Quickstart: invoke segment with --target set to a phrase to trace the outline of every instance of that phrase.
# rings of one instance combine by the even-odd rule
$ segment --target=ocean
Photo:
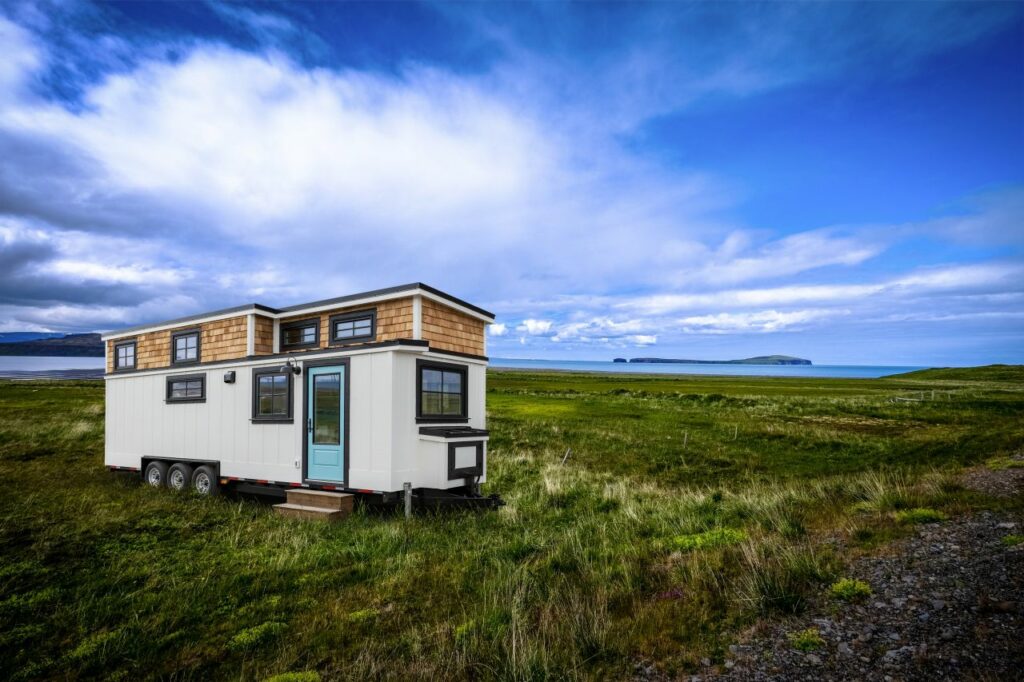
[[[751,376],[857,378],[874,378],[927,368],[922,366],[817,365],[765,365],[707,364],[633,363],[617,363],[606,361],[538,360],[503,358],[490,358],[490,366],[498,368],[538,369],[641,374],[667,374],[671,375],[686,374],[734,376]]]
[[[105,368],[105,359],[101,357],[60,357],[38,356],[0,356],[0,378],[94,378],[101,377]]]
[[[706,375],[855,378],[875,378],[926,368],[921,366],[818,365],[757,365],[638,363],[616,363],[608,361],[538,360],[503,358],[491,358],[490,365],[496,368],[514,368],[645,374],[693,374]],[[22,376],[27,372],[52,372],[57,373],[67,370],[93,370],[96,375],[102,374],[104,358],[87,357],[0,356],[0,376]]]

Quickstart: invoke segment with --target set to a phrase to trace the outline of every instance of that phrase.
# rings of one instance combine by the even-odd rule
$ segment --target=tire
[[[214,496],[219,495],[220,491],[219,481],[212,466],[204,465],[195,469],[192,475],[191,482],[192,491],[200,495],[209,496]]]
[[[152,487],[158,488],[165,487],[167,483],[168,473],[168,467],[167,463],[160,461],[152,461],[145,467],[143,478],[144,483]]]
[[[188,490],[192,479],[193,471],[192,466],[182,463],[175,463],[169,468],[167,476],[167,487],[171,489],[179,492]]]

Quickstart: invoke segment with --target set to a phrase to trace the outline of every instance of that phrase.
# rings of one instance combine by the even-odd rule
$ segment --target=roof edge
[[[371,298],[421,290],[494,320],[495,314],[436,288],[420,282],[406,284],[284,307],[276,308],[257,303],[248,304],[195,314],[183,317],[164,320],[112,330],[102,334],[101,338],[105,340],[157,328],[175,326],[209,318],[214,318],[234,313],[265,312],[275,316],[330,305],[341,305],[348,302]]]

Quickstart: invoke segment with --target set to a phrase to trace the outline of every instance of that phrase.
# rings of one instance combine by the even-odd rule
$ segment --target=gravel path
[[[1006,535],[1024,533],[1024,515],[984,513],[921,527],[914,537],[893,544],[884,556],[865,557],[852,564],[847,574],[868,582],[875,593],[862,604],[840,604],[823,599],[800,618],[764,626],[747,644],[731,646],[723,679],[749,680],[1024,680],[1024,545],[1007,546],[1001,541]],[[788,633],[814,627],[825,644],[819,649],[805,654],[790,646]]]

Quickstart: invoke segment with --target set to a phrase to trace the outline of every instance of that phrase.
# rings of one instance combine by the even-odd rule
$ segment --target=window
[[[467,366],[431,362],[419,360],[417,364],[417,392],[418,396],[417,417],[419,421],[467,422]]]
[[[335,315],[330,318],[331,343],[347,343],[371,341],[375,338],[376,328],[376,310],[364,311]]]
[[[136,340],[124,343],[116,344],[114,348],[114,369],[119,370],[134,369],[136,366]]]
[[[172,364],[178,364],[195,363],[199,361],[200,357],[200,333],[197,329],[192,331],[180,332],[172,334],[171,339],[171,360]]]
[[[280,345],[282,349],[291,348],[315,347],[319,346],[319,334],[320,322],[318,318],[304,320],[288,323],[281,326],[281,334]]]
[[[482,476],[484,472],[483,461],[484,445],[482,441],[460,442],[449,443],[448,450],[448,480],[454,480],[469,477]]]
[[[276,422],[292,422],[292,372],[281,372],[276,367],[272,369],[254,369],[253,374],[253,421]]]
[[[170,403],[185,402],[205,402],[205,375],[189,375],[187,376],[171,376],[167,378],[166,389],[166,402]]]

